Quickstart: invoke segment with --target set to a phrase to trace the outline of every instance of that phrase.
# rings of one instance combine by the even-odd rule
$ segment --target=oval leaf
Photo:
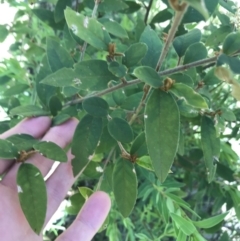
[[[114,167],[113,174],[113,190],[116,202],[119,209],[119,210],[123,216],[124,217],[128,217],[130,214],[136,202],[137,194],[137,179],[135,171],[133,164],[129,161],[121,158],[116,163]]]
[[[240,32],[238,32],[240,31],[228,34],[223,43],[223,48],[222,46],[223,53],[226,53],[224,54],[228,55],[232,54],[240,49]]]
[[[106,117],[108,115],[108,111],[109,107],[107,102],[103,99],[99,97],[91,97],[84,100],[82,105],[84,110],[89,114],[96,117]]]
[[[145,115],[146,119],[145,120],[146,140],[150,157],[156,174],[162,183],[166,178],[170,168],[172,164],[176,153],[178,148],[179,135],[180,129],[180,120],[179,111],[176,103],[171,94],[164,92],[160,90],[154,90],[149,99],[146,106]]]
[[[187,103],[188,104],[194,107],[198,108],[207,109],[208,107],[208,106],[205,100],[201,95],[196,92],[190,87],[184,84],[180,83],[175,83],[169,91],[171,92],[178,97],[181,98],[183,97]]]
[[[45,219],[47,207],[47,195],[45,183],[42,175],[40,171],[33,165],[28,163],[23,163],[19,168],[17,175],[17,180],[18,194],[22,210],[28,222],[32,229],[35,233],[39,234],[43,227]]]
[[[10,110],[10,114],[13,115],[18,115],[26,117],[40,116],[49,115],[49,112],[43,110],[39,107],[34,105],[28,105],[24,106],[19,106],[14,108]]]
[[[111,136],[116,140],[123,143],[128,143],[132,141],[133,139],[133,133],[132,129],[128,123],[123,119],[116,117],[114,118],[108,122],[108,129]]]
[[[17,157],[18,155],[18,150],[15,146],[14,144],[7,140],[4,140],[0,139],[0,158],[7,159],[13,159]]]
[[[194,62],[199,60],[204,59],[207,57],[207,50],[204,44],[202,43],[195,43],[191,45],[190,45],[186,51],[184,58],[183,64],[186,64]]]
[[[67,156],[65,152],[59,146],[52,142],[44,141],[43,141],[34,145],[33,148],[44,156],[50,159],[61,162],[67,162]]]

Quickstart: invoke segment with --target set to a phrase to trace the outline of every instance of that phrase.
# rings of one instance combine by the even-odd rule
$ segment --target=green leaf
[[[221,108],[221,117],[225,119],[227,121],[236,121],[236,117],[233,111],[229,109],[225,108]]]
[[[0,25],[0,42],[4,42],[4,41],[8,35],[8,31],[5,25]]]
[[[217,62],[217,64],[215,65],[220,66],[224,64],[230,65],[229,66],[230,68],[234,73],[239,74],[240,74],[240,70],[239,65],[240,67],[240,61],[238,57],[231,57],[224,54],[222,54],[218,57]]]
[[[69,8],[67,8],[64,12],[68,26],[73,32],[76,35],[83,40],[97,49],[101,50],[105,50],[108,51],[108,45],[111,41],[110,37],[106,31],[102,24],[99,23],[96,19],[87,17],[87,16],[82,15],[74,11]]]
[[[173,42],[173,46],[179,57],[185,56],[184,55],[188,47],[192,44],[199,42],[201,38],[201,31],[198,29],[192,29],[194,30],[190,31],[187,33],[176,37]]]
[[[22,210],[29,224],[34,232],[38,234],[40,233],[43,227],[45,219],[47,207],[47,195],[45,183],[42,175],[40,171],[33,165],[28,163],[20,164],[17,175],[17,180],[18,194]]]
[[[126,98],[126,96],[124,90],[120,89],[121,90],[117,90],[113,92],[112,93],[112,97],[115,103],[120,106],[124,101]]]
[[[27,89],[29,88],[29,85],[25,84],[17,84],[13,86],[8,89],[5,90],[4,93],[5,96],[9,96],[21,94]]]
[[[148,46],[144,43],[135,43],[131,45],[130,46],[125,52],[125,56],[123,58],[123,64],[127,66],[127,67],[131,67],[135,66],[140,63],[141,60],[143,59],[147,52],[148,48]]]
[[[106,117],[108,114],[109,107],[107,102],[103,99],[99,97],[91,97],[84,100],[82,105],[84,110],[89,114],[96,117]]]
[[[146,83],[155,88],[159,88],[163,83],[163,78],[161,78],[158,74],[156,70],[150,67],[145,66],[141,66],[136,68],[133,73],[137,78]]]
[[[207,72],[207,73],[203,79],[204,83],[207,85],[211,85],[218,84],[222,82],[215,74],[215,69],[216,69],[215,67],[213,68]]]
[[[49,37],[48,39],[47,37],[47,56],[48,62],[52,71],[52,72],[56,72],[56,71],[61,69],[65,67],[68,68],[74,67],[73,66],[74,62],[70,54],[71,53],[68,53],[66,49],[61,46],[59,42]]]
[[[181,73],[176,73],[178,74],[173,74],[168,77],[170,78],[176,82],[177,83],[182,83],[189,86],[193,86],[194,84],[192,79],[189,75]]]
[[[120,38],[128,38],[128,35],[125,29],[117,22],[113,20],[105,19],[103,21],[99,20],[103,26],[104,26],[107,31],[108,32],[113,35]]]
[[[180,230],[177,237],[176,241],[186,241],[187,239],[187,235],[183,232]]]
[[[150,171],[154,171],[152,164],[152,162],[149,156],[143,156],[141,157],[136,160],[136,164],[142,167],[143,168],[144,168]]]
[[[205,100],[201,95],[196,92],[190,87],[184,84],[180,83],[175,83],[171,88],[169,91],[175,95],[179,98],[184,98],[187,104],[197,108],[207,109],[208,107],[208,106]]]
[[[118,80],[118,78],[111,73],[108,69],[108,66],[106,61],[100,60],[86,60],[88,61],[83,61],[75,65],[75,73],[76,77],[80,80],[79,88],[84,89],[99,90],[106,89],[107,85],[110,80]]]
[[[56,6],[55,5],[54,18],[55,22],[59,22],[64,19],[64,11],[67,6],[70,7],[71,7],[72,3],[72,1],[70,0],[58,0]]]
[[[227,54],[225,55],[230,55],[238,51],[239,49],[240,51],[240,31],[236,32],[234,32],[227,35],[223,43],[222,49],[223,53]]]
[[[62,106],[62,104],[59,98],[55,95],[56,96],[52,96],[49,101],[49,108],[52,115],[55,116],[57,115],[60,110],[61,112]]]
[[[26,151],[30,151],[28,150],[32,149],[33,145],[37,143],[38,141],[33,137],[29,135],[25,134],[16,134],[7,138],[7,140],[11,142],[18,150],[19,151],[25,150]]]
[[[39,107],[34,105],[28,105],[24,106],[19,106],[14,108],[10,110],[10,114],[13,115],[18,115],[26,117],[40,116],[49,115],[49,112],[43,110]]]
[[[83,196],[79,193],[75,193],[77,194],[73,194],[69,199],[70,203],[70,206],[67,206],[65,209],[68,214],[73,215],[77,215],[81,209],[85,202],[85,200]]]
[[[162,50],[162,43],[156,32],[153,30],[148,26],[146,26],[140,38],[139,42],[145,43],[148,47],[147,53],[146,54],[142,60],[142,65],[151,67],[155,69],[161,52]]]
[[[227,216],[228,212],[226,213],[224,213],[210,218],[199,221],[195,221],[194,224],[195,225],[199,228],[201,228],[205,229],[210,228],[216,225],[222,221],[223,221],[226,216]]]
[[[148,155],[148,152],[146,142],[145,133],[143,132],[139,134],[134,141],[131,147],[130,152],[131,155],[136,157],[140,157],[143,156]]]
[[[192,222],[191,222],[180,216],[174,213],[170,213],[170,215],[173,220],[182,232],[187,235],[190,235],[194,233],[196,229]]]
[[[61,162],[67,162],[67,156],[64,150],[60,147],[54,143],[52,142],[46,141],[42,141],[33,145],[33,148],[41,154],[46,157],[53,160]]]
[[[148,100],[145,111],[145,121],[146,141],[148,148],[149,154],[151,158],[155,172],[161,182],[164,182],[167,176],[172,164],[178,148],[179,135],[180,129],[180,120],[179,111],[176,103],[174,99],[170,93],[167,93],[160,90],[154,90]]]
[[[73,138],[71,151],[72,153],[75,157],[72,161],[73,169],[74,176],[76,176],[88,162],[95,150],[100,139],[102,132],[102,119],[100,118],[96,118],[90,115],[85,115],[79,123],[77,127],[76,128]]]
[[[116,163],[114,167],[113,174],[113,190],[116,202],[119,210],[123,216],[125,218],[129,216],[136,202],[137,194],[137,179],[135,170],[133,165],[130,161],[120,158]]]
[[[120,0],[104,0],[104,2],[102,2],[99,6],[99,11],[104,12],[117,12],[125,9],[129,7],[128,6],[124,1]],[[93,9],[92,7],[91,9]]]
[[[119,78],[123,78],[126,74],[128,70],[126,66],[118,63],[119,62],[114,61],[110,63],[108,67],[109,71],[114,75]]]
[[[128,123],[123,119],[116,117],[114,118],[108,122],[108,130],[111,136],[116,140],[123,143],[128,143],[132,141],[133,139],[133,133],[132,129]]]
[[[194,62],[199,60],[204,59],[207,57],[207,50],[204,44],[202,43],[195,43],[191,45],[187,48],[187,49],[185,54],[183,64],[186,64]]]
[[[151,25],[157,23],[165,22],[166,21],[171,19],[173,15],[173,13],[172,9],[168,8],[167,8],[163,10],[158,12],[152,19],[151,21]]]
[[[202,148],[204,156],[204,159],[208,174],[209,178],[209,182],[211,182],[210,175],[211,177],[214,171],[214,160],[215,160],[219,157],[220,151],[220,139],[217,137],[216,132],[213,121],[209,118],[205,116],[202,117],[201,130],[201,138]]]
[[[0,139],[0,158],[7,159],[13,159],[17,157],[18,155],[18,150],[13,143],[12,143],[8,140],[4,140]]]
[[[205,5],[205,4],[204,0],[183,0],[186,2],[191,6],[194,8],[204,16],[204,17],[206,21],[209,17],[208,11]]]
[[[93,190],[89,189],[91,188],[85,187],[79,187],[78,189],[80,193],[84,198],[86,200],[93,194]]]

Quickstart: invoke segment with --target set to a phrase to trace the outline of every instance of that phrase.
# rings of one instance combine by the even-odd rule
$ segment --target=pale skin
[[[43,241],[42,237],[37,235],[32,231],[21,210],[18,198],[16,180],[16,176],[19,165],[13,160],[0,160],[0,174],[6,173],[0,184],[0,228],[1,240],[8,241],[18,240],[31,241]],[[71,226],[55,240],[58,241],[90,241],[102,225],[110,209],[111,204],[109,196],[105,192],[97,191],[87,201]],[[0,139],[4,139],[12,135],[22,133],[29,134],[40,140],[46,140],[54,142],[63,148],[71,142],[78,121],[74,119],[69,120],[61,125],[50,128],[51,120],[47,117],[39,117],[37,118],[29,118],[22,121],[12,129],[0,135]],[[45,226],[57,209],[71,187],[75,180],[73,176],[71,162],[72,157],[70,150],[68,153],[68,162],[60,164],[52,175],[47,179],[46,184],[48,199],[46,221]],[[35,154],[26,161],[33,164],[40,170],[45,177],[53,165],[53,161],[44,157],[39,154]]]

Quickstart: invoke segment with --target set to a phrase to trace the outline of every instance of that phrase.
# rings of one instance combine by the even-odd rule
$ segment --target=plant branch
[[[174,68],[158,72],[159,76],[170,75],[176,73],[195,67],[201,66],[207,64],[215,63],[218,57],[219,56],[215,56],[215,57],[208,58],[197,61],[184,65],[178,66]],[[129,81],[126,83],[121,83],[119,84],[104,90],[91,95],[85,96],[84,98],[76,99],[72,101],[67,102],[64,106],[65,107],[67,106],[76,104],[81,103],[86,99],[94,96],[98,96],[99,97],[125,87],[141,83],[142,81],[138,79],[134,79],[134,80]],[[238,55],[240,54],[239,52]]]
[[[176,33],[184,15],[188,7],[188,4],[184,3],[182,4],[185,4],[181,7],[183,7],[181,11],[176,11],[175,16],[173,20],[173,22],[169,31],[165,44],[163,48],[157,64],[156,69],[158,71],[159,71],[168,52],[173,40]]]
[[[153,2],[153,0],[150,0],[149,4],[146,8],[146,13],[144,18],[144,22],[147,26],[147,23],[149,15]]]
[[[95,4],[93,9],[91,17],[94,18],[96,18],[97,10],[101,1],[102,0],[95,0]],[[87,46],[87,42],[84,42],[83,46],[82,46],[80,58],[80,62],[83,60]]]

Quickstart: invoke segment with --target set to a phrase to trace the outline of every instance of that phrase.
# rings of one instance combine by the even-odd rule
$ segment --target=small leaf
[[[128,70],[126,66],[118,63],[119,62],[114,61],[110,63],[108,67],[109,71],[114,75],[119,78],[123,78],[126,74]]]
[[[66,154],[59,146],[52,142],[45,141],[41,141],[34,145],[33,144],[33,148],[44,156],[50,159],[61,162],[67,162],[67,158],[68,159]]]
[[[226,216],[227,216],[228,212],[226,213],[224,213],[210,218],[199,221],[195,221],[194,224],[195,225],[199,228],[207,229],[213,227],[222,221],[223,221]]]
[[[24,84],[17,84],[13,86],[8,89],[5,90],[4,93],[5,96],[9,96],[21,94],[30,87],[28,86],[30,85]]]
[[[161,52],[162,50],[162,43],[156,32],[153,30],[148,26],[146,26],[142,34],[141,35],[139,42],[145,43],[148,47],[147,53],[146,54],[142,60],[142,65],[147,66],[154,68],[156,68],[157,63]]]
[[[163,83],[163,78],[161,78],[158,74],[156,70],[150,67],[145,66],[141,66],[136,68],[133,73],[137,78],[146,83],[155,88],[159,88]]]
[[[194,107],[198,108],[207,109],[208,107],[208,106],[205,100],[201,95],[196,92],[190,87],[184,84],[180,83],[175,83],[171,88],[169,91],[178,97],[181,98],[183,97],[185,99],[186,103]]]
[[[204,156],[204,159],[208,174],[209,177],[209,182],[212,182],[212,177],[210,180],[210,178],[215,171],[214,164],[214,160],[215,160],[219,157],[220,151],[220,139],[217,137],[216,132],[213,121],[209,118],[205,116],[202,117],[201,130],[201,138],[202,148]]]
[[[54,16],[55,22],[60,22],[63,18],[64,20],[64,11],[67,6],[71,7],[72,1],[70,0],[58,0],[56,5],[55,7]]]
[[[64,12],[68,26],[73,32],[76,35],[83,40],[97,49],[101,50],[105,50],[108,51],[108,45],[111,41],[110,37],[106,31],[102,24],[99,23],[96,19],[85,16],[74,11],[69,8],[67,8]]]
[[[78,189],[80,193],[84,198],[86,200],[93,194],[93,190],[89,189],[91,188],[85,187],[79,187]]]
[[[4,140],[0,139],[0,158],[7,159],[13,159],[17,157],[18,155],[18,150],[15,146],[14,144],[7,140]]]
[[[170,213],[171,217],[176,224],[183,233],[187,235],[190,235],[194,233],[196,229],[192,222],[191,222],[180,216],[174,213]]]
[[[131,147],[130,152],[131,155],[136,157],[140,157],[143,156],[148,155],[148,152],[146,143],[145,134],[144,132],[143,132],[139,134],[134,141]]]
[[[115,198],[118,208],[121,213],[125,218],[129,216],[136,202],[137,194],[137,179],[135,170],[133,165],[130,161],[120,158],[116,163],[114,167],[113,174],[113,190]]]
[[[198,11],[204,16],[204,17],[206,21],[209,17],[209,14],[207,8],[206,8],[204,0],[183,0],[188,3],[189,3],[189,5],[196,9]]]
[[[143,168],[144,168],[150,171],[154,171],[152,164],[152,162],[149,156],[143,156],[141,157],[136,160],[136,164],[142,167]]]
[[[72,160],[73,170],[74,176],[76,176],[88,162],[95,150],[100,139],[102,132],[102,118],[97,118],[90,115],[85,115],[76,127],[72,143],[71,153],[76,157]]]
[[[39,141],[35,139],[35,138],[29,135],[25,134],[16,134],[7,138],[7,140],[14,144],[14,145],[18,150],[19,151],[23,150],[27,151],[31,149],[35,143],[36,144]]]
[[[205,59],[207,56],[207,50],[204,44],[202,43],[195,43],[191,45],[187,48],[187,49],[185,54],[183,64],[186,64],[194,62],[200,60]]]
[[[109,107],[107,102],[103,99],[99,97],[91,97],[84,100],[82,105],[84,110],[89,114],[96,117],[106,117],[108,115],[108,111]]]
[[[176,37],[173,42],[173,46],[179,57],[185,56],[184,55],[188,47],[192,44],[200,41],[201,37],[201,31],[198,29],[193,29],[193,30],[187,33]]]
[[[217,64],[215,65],[220,66],[224,64],[230,65],[229,66],[230,68],[234,73],[239,74],[240,74],[240,68],[239,70],[240,62],[240,61],[238,57],[231,57],[224,54],[222,54],[218,57],[217,62]]]
[[[223,43],[223,48],[222,46],[223,53],[227,54],[225,55],[230,55],[234,53],[239,50],[240,50],[240,32],[238,31],[239,32],[235,32],[228,34]]]
[[[167,176],[172,164],[178,148],[180,125],[180,120],[179,111],[176,103],[174,99],[170,93],[167,93],[160,90],[154,90],[149,98],[145,111],[145,118],[146,142],[148,147],[149,155],[150,155],[155,172],[161,182],[164,182]]]
[[[133,133],[132,129],[128,123],[123,119],[116,117],[114,118],[108,122],[108,129],[111,136],[116,140],[123,143],[128,143],[132,141],[133,139]]]
[[[141,60],[143,59],[147,52],[148,48],[146,44],[144,43],[135,43],[131,45],[130,46],[127,50],[126,49],[125,56],[123,58],[123,64],[127,66],[127,67],[131,67],[135,66],[140,63]]]
[[[5,25],[0,25],[0,42],[3,42],[6,38],[8,35],[8,31]]]
[[[40,233],[43,227],[45,219],[47,207],[47,195],[45,183],[42,175],[40,171],[33,165],[28,163],[23,163],[25,164],[21,164],[18,170],[17,177],[18,194],[22,210],[29,224],[34,232],[38,234]]]
[[[51,97],[49,101],[49,108],[51,112],[52,115],[55,116],[57,115],[60,110],[61,112],[62,106],[62,104],[59,98],[55,95]]]
[[[70,203],[70,206],[67,206],[65,209],[68,214],[73,215],[77,215],[81,209],[85,202],[85,198],[79,193],[75,193],[77,194],[73,194],[69,199]]]
[[[13,115],[18,115],[26,117],[41,116],[49,115],[49,112],[43,110],[39,107],[34,105],[28,105],[24,106],[19,106],[14,108],[10,110],[10,114]]]

